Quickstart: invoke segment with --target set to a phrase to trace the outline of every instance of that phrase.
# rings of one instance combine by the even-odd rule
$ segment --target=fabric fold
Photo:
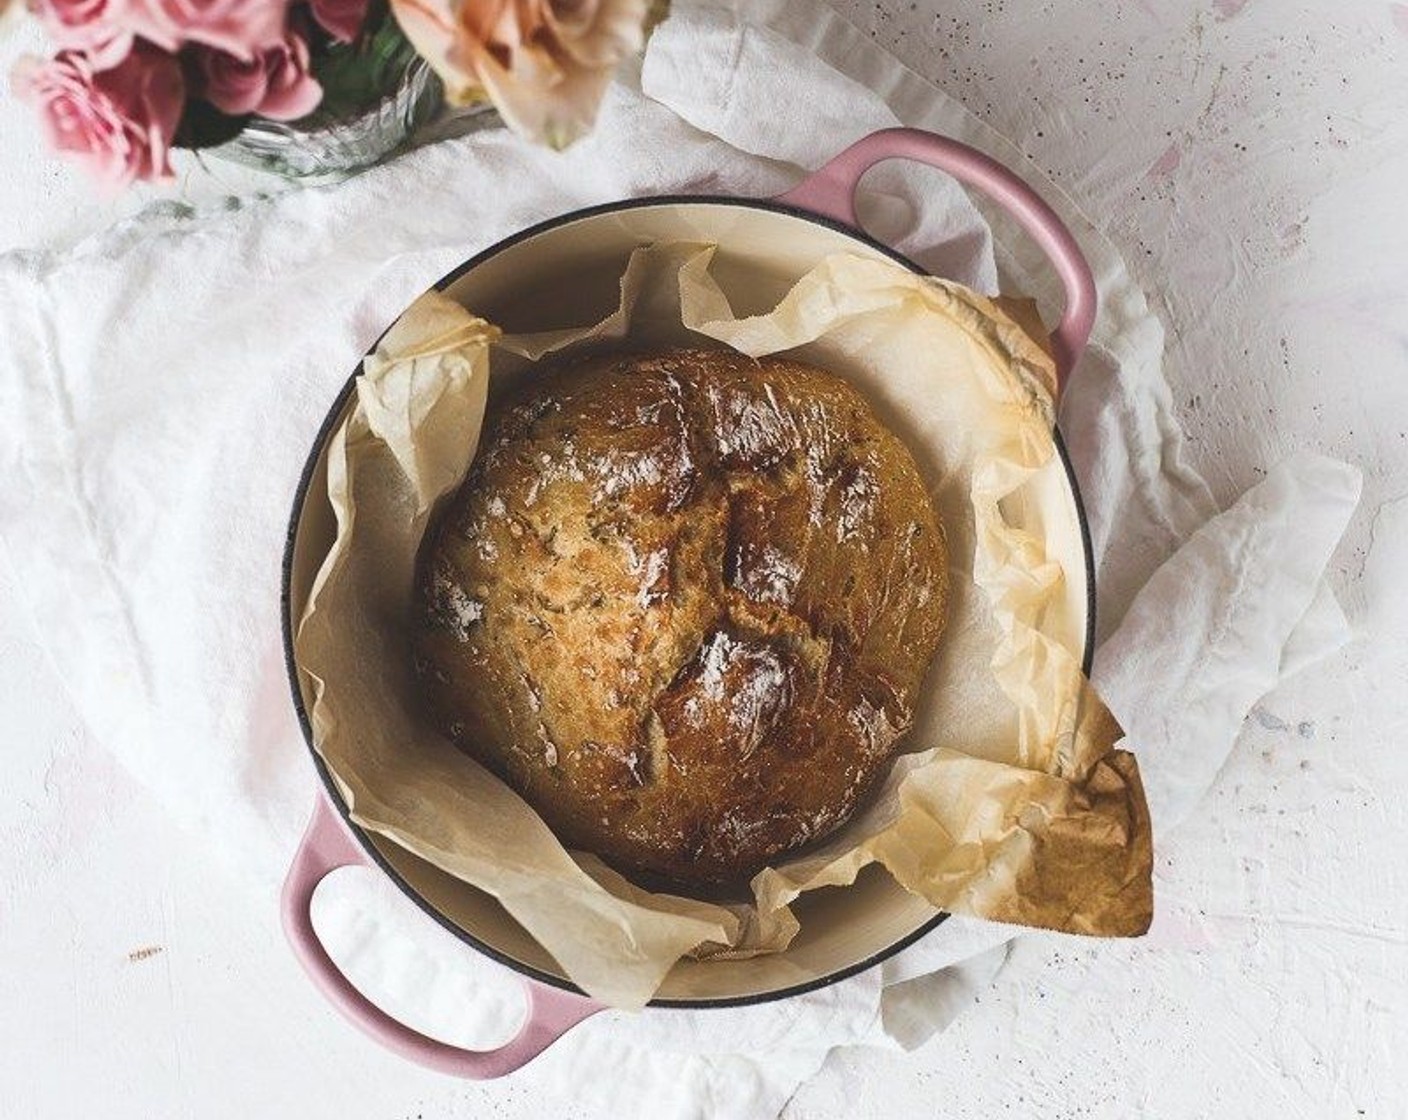
[[[1213,781],[1249,709],[1277,682],[1288,643],[1318,595],[1324,570],[1358,502],[1362,480],[1357,468],[1305,451],[1281,463],[1231,509],[1207,522],[1141,589],[1117,632],[1098,649],[1093,674],[1123,725],[1144,774],[1152,815],[1164,833],[1182,821]],[[1334,648],[1336,631],[1319,635],[1324,648]]]

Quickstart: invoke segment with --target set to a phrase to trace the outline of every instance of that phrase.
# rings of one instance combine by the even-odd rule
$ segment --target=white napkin
[[[1180,460],[1181,439],[1160,369],[1162,333],[1114,250],[1012,148],[840,20],[801,0],[750,3],[752,23],[682,1],[651,42],[640,83],[614,86],[595,135],[561,156],[530,149],[497,132],[428,147],[343,185],[199,213],[159,209],[66,252],[11,254],[0,263],[0,537],[43,641],[93,733],[186,825],[255,884],[258,920],[275,921],[274,893],[313,799],[315,778],[291,715],[278,635],[278,574],[286,515],[304,455],[335,392],[373,338],[426,285],[477,250],[534,221],[580,206],[630,195],[686,191],[763,195],[781,191],[855,137],[901,120],[979,145],[1028,175],[1072,223],[1100,278],[1103,308],[1093,342],[1062,406],[1062,421],[1092,520],[1100,585],[1101,650],[1096,675],[1141,758],[1159,833],[1191,806],[1228,753],[1247,708],[1279,676],[1343,642],[1346,626],[1319,579],[1357,497],[1356,472],[1322,458],[1294,458],[1220,517],[1202,480]],[[617,1111],[647,1101],[655,1117],[771,1116],[837,1045],[917,1046],[954,1018],[1002,965],[1013,929],[954,919],[880,968],[806,997],[742,1010],[598,1015],[515,1077],[546,1097]],[[377,875],[337,873],[319,894],[318,923],[335,957],[383,1006],[442,1037],[485,1045],[511,1033],[517,982],[432,925]],[[1034,250],[999,216],[987,211],[996,240],[956,186],[935,173],[887,167],[867,181],[866,223],[931,269],[989,290],[995,283],[1040,296],[1052,322],[1060,297]]]

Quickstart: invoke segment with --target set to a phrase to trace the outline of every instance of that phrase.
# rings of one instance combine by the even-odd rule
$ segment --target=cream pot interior
[[[713,270],[740,314],[770,309],[792,284],[829,253],[848,252],[895,260],[894,255],[858,235],[816,219],[765,204],[716,200],[652,200],[573,214],[527,232],[486,252],[443,281],[438,287],[484,317],[516,333],[594,322],[617,306],[617,281],[633,248],[656,241],[689,240],[718,244]],[[785,953],[737,961],[679,962],[667,976],[656,1003],[706,1007],[775,998],[831,982],[873,964],[943,920],[930,904],[898,887],[883,870],[871,866],[851,888],[810,891],[795,905],[803,930]],[[353,829],[382,866],[432,916],[478,948],[524,972],[560,986],[572,987],[556,964],[491,897],[437,869],[383,837]],[[1047,615],[1043,629],[1088,662],[1091,591],[1083,517],[1064,455],[1048,467],[1027,508],[1007,512],[1021,523],[1051,518],[1061,560],[1069,574],[1064,601]],[[326,436],[349,405],[346,393],[329,419],[302,489],[292,529],[287,576],[289,627],[297,623],[318,567],[334,539],[335,525],[326,497]],[[297,677],[305,735],[312,696],[307,678]]]

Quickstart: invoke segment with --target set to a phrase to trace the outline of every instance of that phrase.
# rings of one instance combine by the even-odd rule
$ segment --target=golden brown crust
[[[730,351],[598,356],[536,374],[525,391],[491,405],[470,477],[432,527],[420,554],[417,665],[434,712],[453,739],[501,775],[531,803],[568,846],[593,851],[622,870],[694,886],[738,883],[781,854],[819,838],[846,820],[882,773],[898,737],[911,723],[915,697],[943,630],[947,564],[942,534],[913,458],[853,388],[831,374],[778,358],[753,361]]]

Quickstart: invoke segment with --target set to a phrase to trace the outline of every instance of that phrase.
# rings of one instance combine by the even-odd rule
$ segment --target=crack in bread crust
[[[513,396],[492,402],[471,474],[428,533],[419,561],[416,664],[431,712],[448,735],[515,786],[568,846],[593,851],[629,875],[700,888],[738,885],[772,859],[826,835],[850,816],[879,779],[904,729],[944,626],[947,559],[941,530],[913,458],[856,391],[834,376],[792,361],[699,350],[595,357],[545,370]]]

